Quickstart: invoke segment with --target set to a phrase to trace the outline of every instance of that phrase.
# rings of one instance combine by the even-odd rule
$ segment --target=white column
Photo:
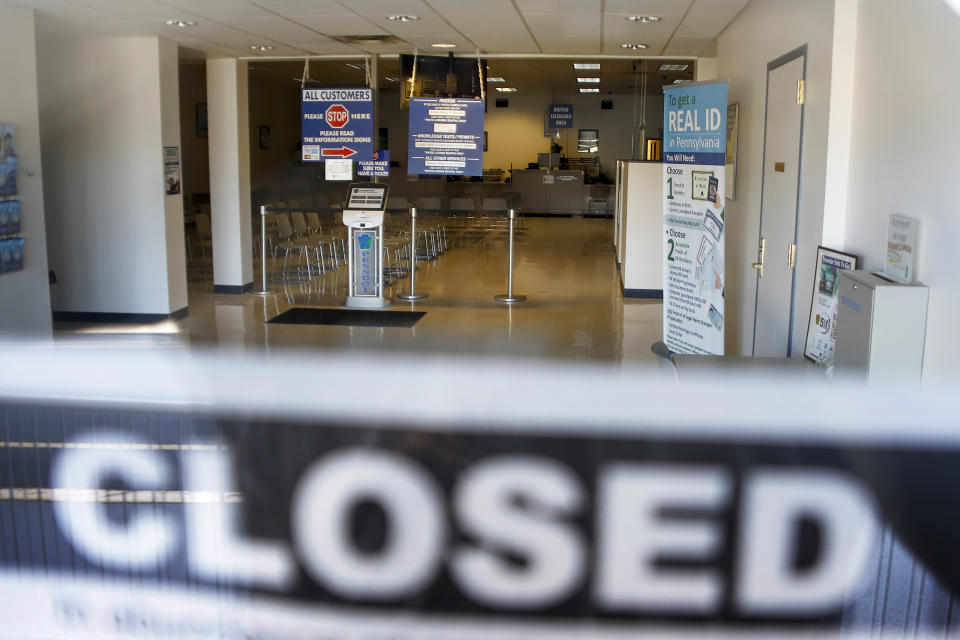
[[[697,58],[695,69],[695,79],[697,82],[706,81],[717,79],[718,67],[718,59],[714,57]]]
[[[24,239],[23,270],[0,274],[0,339],[25,337],[49,340],[52,334],[50,292],[48,281],[47,250],[41,159],[34,11],[30,8],[0,0],[0,59],[8,61],[0,67],[0,122],[15,124],[15,147],[19,157],[18,198],[21,202],[21,231],[16,236]]]
[[[211,59],[207,61],[208,137],[214,273],[214,291],[226,293],[239,293],[251,287],[253,281],[250,182],[248,82],[246,61],[231,59]]]
[[[828,133],[822,239],[822,245],[844,250],[844,234],[848,200],[848,185],[853,124],[853,112],[859,0],[837,0],[834,4],[834,22]]]

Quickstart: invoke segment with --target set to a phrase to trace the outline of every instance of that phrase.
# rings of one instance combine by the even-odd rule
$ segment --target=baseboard
[[[623,289],[623,296],[627,298],[638,298],[659,299],[663,298],[663,289]]]
[[[539,218],[543,217],[568,218],[572,218],[580,214],[564,213],[534,212],[530,212],[524,211],[520,217],[532,217]]]
[[[145,324],[158,322],[169,319],[180,320],[188,316],[188,307],[184,307],[168,314],[117,313],[99,312],[74,312],[54,311],[52,315],[55,322],[126,324]]]
[[[252,282],[242,285],[214,285],[213,293],[217,294],[243,294],[252,290],[253,286]]]

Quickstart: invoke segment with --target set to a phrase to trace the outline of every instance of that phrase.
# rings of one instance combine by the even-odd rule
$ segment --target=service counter
[[[551,170],[528,169],[513,171],[513,190],[519,193],[524,213],[542,213],[582,215],[585,210],[585,203],[589,197],[589,193],[584,182],[584,172],[579,170]]]

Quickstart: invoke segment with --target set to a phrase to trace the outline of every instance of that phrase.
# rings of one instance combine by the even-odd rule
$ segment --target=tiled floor
[[[430,294],[428,299],[412,304],[396,298],[392,308],[421,310],[427,313],[412,329],[268,324],[264,322],[293,306],[340,306],[346,294],[345,267],[304,282],[271,282],[275,295],[213,295],[210,273],[192,272],[187,319],[137,327],[58,325],[59,340],[82,339],[156,342],[173,346],[226,346],[250,349],[334,347],[500,356],[517,356],[616,363],[654,360],[649,348],[661,335],[661,302],[621,298],[612,245],[612,219],[526,218],[516,240],[515,292],[528,296],[528,301],[509,306],[494,301],[494,295],[506,292],[506,229],[451,239],[449,251],[429,263],[421,263],[417,279],[417,291]],[[410,279],[404,278],[387,288],[388,298],[408,290]]]

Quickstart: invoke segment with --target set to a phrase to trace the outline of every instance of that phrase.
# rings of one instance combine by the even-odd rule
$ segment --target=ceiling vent
[[[392,35],[357,35],[335,36],[331,37],[335,40],[346,44],[357,45],[382,45],[405,44],[405,41]]]

